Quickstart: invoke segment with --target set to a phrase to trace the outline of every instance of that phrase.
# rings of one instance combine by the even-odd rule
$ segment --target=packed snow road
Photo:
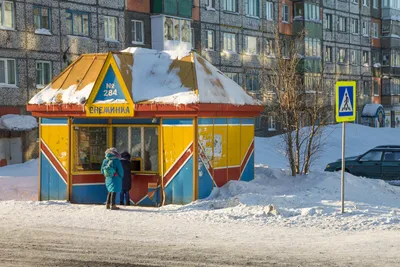
[[[400,236],[396,230],[340,231],[332,229],[310,228],[290,228],[253,222],[245,223],[228,219],[225,223],[200,220],[193,216],[174,216],[158,209],[131,207],[118,211],[106,211],[103,206],[73,205],[65,203],[47,203],[12,201],[0,201],[0,266],[7,266],[351,266],[400,266],[400,258],[398,251]]]

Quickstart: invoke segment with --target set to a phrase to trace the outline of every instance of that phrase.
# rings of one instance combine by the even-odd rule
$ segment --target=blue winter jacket
[[[121,192],[122,190],[122,178],[124,174],[123,168],[121,163],[119,159],[115,156],[111,154],[107,154],[105,159],[103,161],[101,169],[101,173],[104,174],[104,166],[109,162],[107,161],[112,160],[112,164],[111,165],[116,171],[116,175],[112,177],[105,177],[105,182],[108,192]]]

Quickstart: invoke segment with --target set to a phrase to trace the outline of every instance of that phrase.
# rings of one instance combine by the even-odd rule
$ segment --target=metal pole
[[[344,183],[345,165],[345,122],[343,122],[342,125],[342,156],[341,181],[341,212],[343,215],[344,211]]]

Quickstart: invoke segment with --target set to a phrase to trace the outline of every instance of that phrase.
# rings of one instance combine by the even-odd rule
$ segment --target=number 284
[[[104,94],[104,96],[111,96],[115,95],[116,97],[117,93],[117,90],[115,89],[113,90],[103,90]]]

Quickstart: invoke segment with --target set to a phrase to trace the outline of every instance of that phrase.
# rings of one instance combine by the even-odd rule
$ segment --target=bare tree
[[[329,99],[324,91],[324,76],[323,65],[320,57],[314,58],[314,72],[310,74],[304,59],[304,43],[305,31],[301,32],[293,36],[280,35],[278,25],[275,30],[273,43],[268,43],[267,51],[274,49],[275,53],[275,57],[264,61],[260,74],[261,91],[265,100],[265,113],[269,114],[273,113],[284,132],[282,136],[283,138],[286,154],[292,175],[308,173],[312,164],[323,149],[324,142],[322,133],[329,117],[327,110]]]

